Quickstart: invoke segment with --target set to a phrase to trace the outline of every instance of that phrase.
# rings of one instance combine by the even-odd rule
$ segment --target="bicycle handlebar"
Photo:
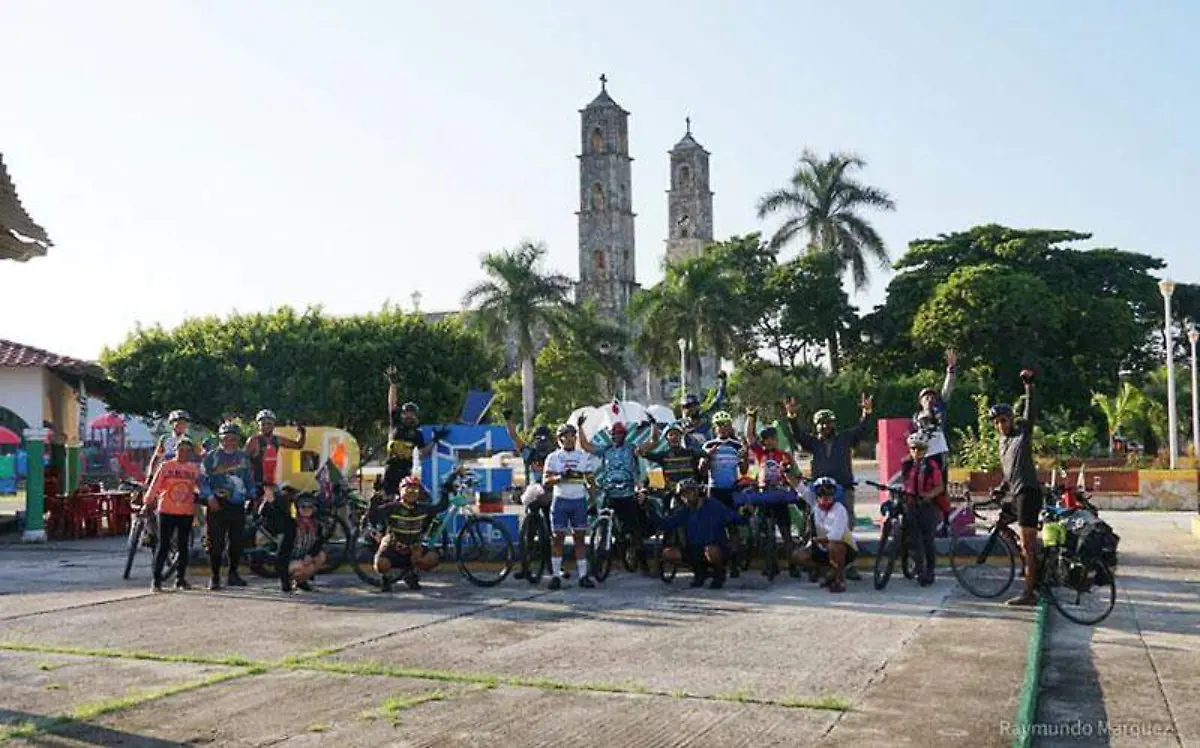
[[[883,484],[869,480],[861,480],[855,482],[871,486],[903,497],[916,499],[920,497],[901,488],[895,486]]]

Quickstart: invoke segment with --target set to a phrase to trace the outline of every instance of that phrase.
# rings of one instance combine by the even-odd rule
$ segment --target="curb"
[[[1036,718],[1043,656],[1047,611],[1046,601],[1043,597],[1039,601],[1027,648],[1027,660],[1024,678],[1019,695],[1013,743],[1013,748],[1029,748],[1032,744],[1034,722]]]

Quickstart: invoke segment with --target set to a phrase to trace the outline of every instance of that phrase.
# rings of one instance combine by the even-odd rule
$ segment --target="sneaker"
[[[221,589],[221,584],[219,576],[213,576],[208,582],[207,589],[211,591],[217,591]]]
[[[1016,607],[1033,607],[1037,605],[1038,599],[1035,594],[1023,593],[1022,594],[1006,601],[1006,605]]]
[[[842,593],[846,592],[846,587],[844,583],[840,582],[836,582],[828,585],[829,593]]]
[[[285,593],[291,593],[296,589],[292,581],[289,577],[288,579],[280,579],[280,585],[281,591]]]
[[[161,582],[157,581],[152,581],[151,590],[152,592],[157,593],[163,592],[163,588]]]
[[[227,582],[227,586],[232,587],[243,587],[247,586],[246,581],[239,576],[236,572],[232,572],[228,575]]]
[[[935,581],[934,576],[921,576],[918,581],[920,587],[927,587],[933,585]]]
[[[184,579],[185,580],[177,580],[174,586],[174,590],[185,591],[193,589],[188,581]]]
[[[861,580],[861,576],[855,567],[847,567],[845,575],[846,579],[852,581],[857,581]]]
[[[409,590],[415,591],[419,591],[421,588],[417,575],[411,572],[405,576],[403,580]]]
[[[579,581],[579,587],[584,588],[590,589],[595,587],[595,582],[588,576],[583,576]]]
[[[513,578],[518,580],[525,579],[529,578],[529,571],[522,569],[513,574]]]
[[[571,573],[568,569],[563,569],[561,573],[561,578],[568,581],[571,577]]]
[[[549,590],[554,591],[561,590],[562,586],[562,577],[552,577],[550,581],[548,586]]]
[[[307,592],[313,592],[314,590],[313,586],[309,581],[305,580],[305,581],[296,582],[296,587],[301,590]]]

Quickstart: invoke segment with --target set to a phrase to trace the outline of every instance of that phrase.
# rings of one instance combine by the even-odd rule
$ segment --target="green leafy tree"
[[[610,371],[582,349],[553,337],[537,354],[534,365],[539,388],[538,411],[532,423],[552,425],[564,423],[571,412],[579,407],[599,405],[608,398],[604,382]],[[501,411],[514,409],[520,403],[520,375],[516,374],[495,382],[497,400],[492,409]]]
[[[1141,392],[1130,382],[1123,382],[1115,395],[1110,397],[1096,392],[1092,392],[1092,403],[1103,415],[1106,421],[1110,447],[1114,438],[1123,435],[1123,429],[1135,421],[1145,409],[1145,399]]]
[[[557,327],[561,320],[561,311],[568,304],[573,282],[565,276],[544,270],[542,266],[547,250],[543,245],[526,242],[515,248],[487,254],[483,259],[482,265],[487,278],[469,289],[463,296],[464,306],[474,307],[473,321],[493,340],[514,339],[521,368],[523,421],[527,429],[535,413],[534,360],[537,351],[536,335],[539,330]]]
[[[386,388],[379,373],[392,364],[400,370],[397,383],[405,398],[421,403],[425,420],[454,419],[468,390],[484,386],[499,363],[476,333],[453,317],[433,324],[393,308],[362,316],[330,317],[313,308],[301,313],[286,307],[269,313],[189,319],[172,331],[157,327],[135,329],[119,347],[104,350],[100,361],[113,384],[107,398],[116,411],[159,419],[176,407],[188,410],[199,425],[214,430],[226,415],[250,419],[259,408],[270,408],[286,420],[342,427],[354,435],[366,456],[383,444],[387,425]]]

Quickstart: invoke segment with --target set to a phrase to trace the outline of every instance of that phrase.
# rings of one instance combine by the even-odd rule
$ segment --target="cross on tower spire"
[[[602,85],[602,91],[605,91],[606,89],[607,78],[605,74],[602,73],[599,79]]]
[[[686,129],[686,134],[691,135],[691,121],[690,116],[685,117]]]

